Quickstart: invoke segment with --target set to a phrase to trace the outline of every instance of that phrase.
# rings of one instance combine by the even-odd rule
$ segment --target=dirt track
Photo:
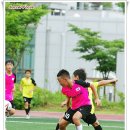
[[[32,117],[42,117],[47,118],[45,117],[50,118],[59,118],[65,113],[59,112],[52,112],[38,111],[31,111],[30,114]],[[103,114],[97,114],[97,118],[100,120],[112,120],[116,121],[116,120],[120,121],[124,121],[125,119],[124,115],[117,115]],[[25,111],[23,110],[16,110],[15,116],[25,116]]]

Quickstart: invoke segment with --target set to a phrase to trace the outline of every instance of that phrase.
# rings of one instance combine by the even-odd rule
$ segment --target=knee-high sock
[[[31,108],[30,107],[29,105],[27,113],[29,114]]]
[[[57,123],[56,128],[55,130],[59,130],[59,123]]]
[[[102,130],[102,127],[99,125],[95,127],[94,126],[95,130]]]
[[[28,109],[25,108],[26,115],[28,115]]]

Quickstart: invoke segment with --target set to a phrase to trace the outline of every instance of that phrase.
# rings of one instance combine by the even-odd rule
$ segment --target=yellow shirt
[[[91,113],[92,115],[95,111],[95,109],[94,104],[92,98],[92,93],[93,93],[90,87],[88,89],[89,94],[89,98],[91,102],[92,106]],[[92,83],[97,90],[98,85],[98,82],[91,82],[91,85]]]
[[[33,93],[34,85],[32,82],[31,77],[30,79],[22,78],[20,82],[20,86],[21,85],[23,89],[22,94],[23,92],[23,97],[32,98],[33,97]],[[31,92],[30,93],[30,91],[31,91]]]

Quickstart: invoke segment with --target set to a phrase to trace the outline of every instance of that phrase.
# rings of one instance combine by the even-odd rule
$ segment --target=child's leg
[[[82,125],[80,121],[81,117],[82,119],[82,114],[78,111],[74,114],[73,119],[73,121],[76,126],[76,129],[78,130],[82,130]]]
[[[29,106],[28,102],[25,102],[24,106],[25,108],[26,115],[28,115],[28,109],[29,108],[28,104]]]
[[[99,123],[97,119],[95,114],[91,114],[87,116],[86,119],[83,119],[85,123],[86,121],[87,124],[91,124],[93,126],[94,130],[102,130],[102,128]]]
[[[99,122],[96,120],[97,121],[93,123],[92,126],[93,126],[95,130],[102,130],[102,127],[101,127]]]
[[[76,126],[79,126],[81,124],[80,121],[81,117],[82,119],[82,114],[78,111],[74,114],[73,119],[73,121]]]
[[[69,123],[69,122],[62,118],[59,123],[59,130],[66,130],[66,128]]]
[[[54,130],[60,130],[59,127],[59,123],[62,119],[64,116],[64,114],[59,120],[59,121],[56,126],[56,129]]]
[[[10,111],[9,109],[9,114],[10,116],[15,114],[15,109],[13,107]]]

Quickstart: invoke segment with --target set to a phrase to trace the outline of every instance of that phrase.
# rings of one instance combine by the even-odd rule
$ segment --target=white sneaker
[[[26,119],[30,119],[30,115],[26,115]]]

